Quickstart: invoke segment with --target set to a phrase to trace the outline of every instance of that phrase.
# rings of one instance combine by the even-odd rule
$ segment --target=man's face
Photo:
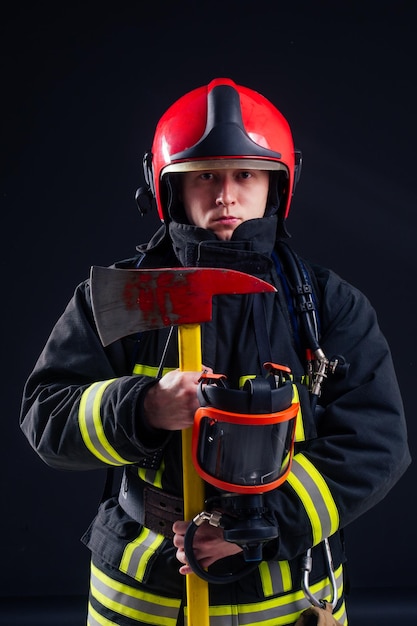
[[[265,211],[269,186],[269,172],[262,170],[238,169],[222,169],[218,170],[211,170],[187,172],[182,175],[182,198],[186,215],[190,224],[213,231],[220,240],[229,240],[236,227],[246,220],[263,217]]]

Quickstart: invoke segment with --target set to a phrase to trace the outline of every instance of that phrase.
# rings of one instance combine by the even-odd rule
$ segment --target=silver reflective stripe
[[[165,469],[165,464],[163,459],[160,466],[157,470],[146,468],[138,468],[138,475],[141,480],[161,489],[162,489],[162,476]]]
[[[299,590],[287,593],[278,597],[262,600],[256,603],[236,605],[210,606],[210,626],[284,626],[295,623],[301,613],[311,606],[303,591]],[[331,586],[327,577],[310,587],[319,599],[329,599],[332,594]],[[339,599],[343,594],[343,568],[341,564],[336,573],[336,578],[338,583]],[[344,604],[334,615],[343,624],[347,619]]]
[[[291,573],[288,561],[272,561],[268,562],[264,561],[259,565],[259,572],[265,597],[267,597],[290,591],[292,587]]]
[[[154,532],[143,526],[142,531],[138,537],[127,545],[124,551],[120,564],[120,570],[140,582],[143,581],[149,560],[166,538],[162,535]]]
[[[110,620],[102,616],[95,610],[93,606],[89,602],[88,609],[87,626],[118,626],[117,623]]]
[[[104,431],[101,413],[101,401],[105,390],[115,379],[97,382],[89,386],[84,392],[80,400],[79,413],[79,426],[82,437],[87,448],[98,458],[105,463],[117,466],[133,463],[120,456],[110,443],[107,438]]]
[[[92,563],[91,576],[91,593],[98,603],[109,610],[139,622],[143,622],[157,626],[175,626],[181,602],[180,599],[169,598],[142,591],[121,583],[111,578],[99,570]],[[89,624],[104,626],[112,623],[90,608],[89,613]]]
[[[325,538],[330,536],[335,533],[339,525],[339,516],[337,508],[329,488],[323,477],[314,465],[301,453],[294,456],[291,471],[287,478],[287,481],[295,491],[302,502],[311,523],[313,541],[313,545],[316,545]]]

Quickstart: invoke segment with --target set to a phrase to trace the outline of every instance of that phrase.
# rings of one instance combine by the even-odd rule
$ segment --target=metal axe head
[[[212,312],[212,296],[223,294],[238,294],[276,291],[274,286],[251,275],[233,270],[213,268],[169,268],[147,269],[121,269],[93,266],[91,270],[90,281],[93,313],[100,338],[104,347],[122,337],[139,332],[175,325],[194,324],[211,320]]]

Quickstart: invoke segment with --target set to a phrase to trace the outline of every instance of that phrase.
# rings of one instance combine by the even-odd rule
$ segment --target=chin
[[[229,241],[231,238],[233,234],[233,231],[232,231],[228,233],[215,233],[216,236],[219,240],[224,241]]]
[[[222,229],[216,228],[212,229],[212,231],[216,236],[219,240],[227,241],[230,240],[233,234],[236,227],[232,228],[223,228],[225,227],[221,228]]]

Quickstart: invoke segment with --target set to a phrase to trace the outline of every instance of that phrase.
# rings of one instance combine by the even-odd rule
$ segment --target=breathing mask
[[[217,495],[205,501],[209,512],[204,511],[195,517],[186,534],[185,541],[185,551],[191,567],[199,575],[210,582],[227,583],[247,573],[247,568],[237,573],[214,577],[201,568],[194,556],[192,548],[193,537],[199,525],[205,521],[223,528],[225,540],[241,545],[245,562],[257,566],[262,557],[262,544],[279,536],[278,526],[265,505],[263,495],[282,484],[290,471],[293,453],[296,418],[300,405],[293,401],[293,389],[289,368],[267,362],[268,377],[248,378],[240,390],[230,389],[224,376],[211,374],[205,375],[200,379],[198,391],[200,406],[196,411],[193,430],[192,456],[196,470],[205,481],[217,489]]]

